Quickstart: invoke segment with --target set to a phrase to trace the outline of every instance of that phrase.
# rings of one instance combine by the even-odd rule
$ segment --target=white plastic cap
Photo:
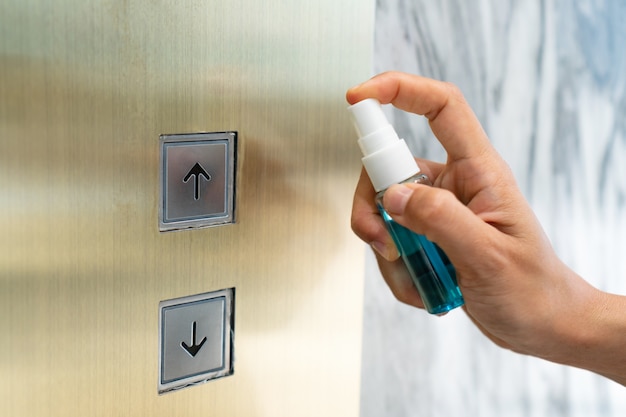
[[[362,162],[374,187],[377,192],[385,189],[394,184],[401,182],[421,172],[412,154],[405,141],[399,138],[393,127],[389,123],[378,100],[374,99],[366,99],[348,107],[348,109],[359,138],[358,142],[363,155]]]

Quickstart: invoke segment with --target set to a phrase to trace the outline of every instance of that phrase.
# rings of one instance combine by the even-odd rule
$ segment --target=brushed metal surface
[[[165,2],[110,0],[78,1],[11,0],[0,3],[0,400],[3,416],[217,415],[240,416],[357,416],[358,406],[362,301],[362,247],[349,230],[349,207],[360,164],[352,132],[345,113],[344,90],[369,75],[374,2],[321,0],[313,2],[261,1],[256,0]],[[239,131],[238,222],[232,226],[160,234],[157,225],[158,189],[158,139],[160,134],[227,130]],[[158,309],[159,301],[235,286],[237,294],[234,376],[158,397]]]

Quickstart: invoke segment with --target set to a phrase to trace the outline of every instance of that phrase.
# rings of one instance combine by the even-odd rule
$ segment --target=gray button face
[[[232,374],[232,353],[234,294],[234,288],[220,291],[160,302],[160,352],[159,393],[162,393],[212,379]]]
[[[161,146],[160,181],[161,199],[159,214],[159,226],[161,231],[226,224],[234,222],[236,151],[236,132],[231,132],[172,135],[162,135],[160,139]]]
[[[199,374],[223,369],[224,365],[224,333],[224,315],[225,301],[223,296],[218,298],[164,308],[163,313],[163,370],[162,379],[165,383]]]

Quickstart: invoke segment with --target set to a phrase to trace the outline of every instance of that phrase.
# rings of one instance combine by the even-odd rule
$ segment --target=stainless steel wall
[[[373,2],[325,0],[306,2],[240,0],[165,2],[111,0],[81,1],[10,0],[0,4],[0,412],[8,416],[217,415],[240,416],[358,415],[363,276],[362,247],[348,230],[351,194],[359,172],[358,151],[345,113],[344,90],[369,75]],[[159,233],[157,224],[158,186],[158,138],[161,133],[237,130],[239,134],[238,224],[184,232]],[[158,397],[158,303],[162,300],[229,287],[236,287],[235,375]]]

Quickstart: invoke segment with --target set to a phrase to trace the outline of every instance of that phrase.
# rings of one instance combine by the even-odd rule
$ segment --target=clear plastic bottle
[[[382,201],[386,189],[393,184],[402,183],[416,183],[432,185],[427,176],[421,173],[419,167],[404,140],[399,138],[393,127],[389,124],[378,101],[374,99],[367,99],[348,107],[359,138],[359,144],[363,154],[363,164],[377,193],[376,204],[405,265],[425,305],[426,310],[432,314],[443,314],[464,304],[463,298],[456,280],[456,271],[446,255],[439,247],[424,236],[415,233],[395,222],[384,209]]]

